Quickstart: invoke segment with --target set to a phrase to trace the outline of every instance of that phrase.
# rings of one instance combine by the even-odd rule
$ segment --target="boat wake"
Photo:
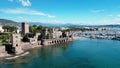
[[[15,59],[26,55],[30,53],[28,52],[26,52],[20,55],[11,57],[6,58],[4,59],[10,60],[11,59]]]

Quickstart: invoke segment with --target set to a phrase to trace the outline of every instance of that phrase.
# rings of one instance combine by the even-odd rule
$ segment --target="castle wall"
[[[59,44],[71,41],[74,39],[70,38],[60,38],[58,39],[44,39],[42,43],[44,47],[45,46],[57,44]]]
[[[35,48],[35,47],[41,47],[42,45],[41,45],[41,41],[34,42],[34,44],[30,42],[27,42],[27,43],[22,43],[22,46],[21,46],[23,50],[28,50],[28,49]],[[35,45],[34,45],[35,44]]]
[[[0,49],[0,53],[5,53],[6,52],[5,47],[6,46],[1,46]]]
[[[13,34],[12,37],[12,44],[15,49],[15,54],[19,54],[24,52],[23,51],[21,47],[21,35],[19,34]]]
[[[34,41],[35,44],[32,43],[34,42],[30,43],[32,42],[24,43],[22,45],[22,49],[25,50],[26,50],[37,47],[47,46],[51,45],[60,44],[72,41],[74,39],[70,38],[60,38],[58,39],[45,39],[41,41]]]
[[[0,57],[10,56],[5,49],[5,46],[1,46],[0,49]]]

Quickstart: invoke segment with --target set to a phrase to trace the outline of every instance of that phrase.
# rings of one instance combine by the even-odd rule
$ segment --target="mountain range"
[[[7,25],[18,26],[19,24],[20,23],[10,20],[4,19],[0,19],[0,25],[2,26]]]
[[[87,25],[73,24],[69,23],[63,24],[52,24],[48,23],[36,22],[29,22],[30,25],[39,25],[49,27],[119,27],[120,29],[120,24],[116,24],[104,25]],[[0,19],[0,24],[1,26],[8,25],[16,26],[20,26],[20,22],[16,22],[11,20],[4,19]]]

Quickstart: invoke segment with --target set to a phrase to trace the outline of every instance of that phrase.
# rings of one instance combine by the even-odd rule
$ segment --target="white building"
[[[53,29],[53,33],[52,34],[53,38],[60,38],[61,35],[62,37],[62,32],[57,30],[58,29]]]
[[[4,32],[4,28],[3,30],[2,26],[0,26],[0,33]]]

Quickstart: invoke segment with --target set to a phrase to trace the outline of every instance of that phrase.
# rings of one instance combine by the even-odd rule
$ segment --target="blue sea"
[[[83,38],[85,39],[79,39],[69,43],[62,44],[51,46],[39,48],[28,50],[31,53],[23,57],[20,57],[16,59],[9,60],[1,59],[0,64],[0,68],[120,68],[120,41],[107,40],[103,40],[91,39]]]

